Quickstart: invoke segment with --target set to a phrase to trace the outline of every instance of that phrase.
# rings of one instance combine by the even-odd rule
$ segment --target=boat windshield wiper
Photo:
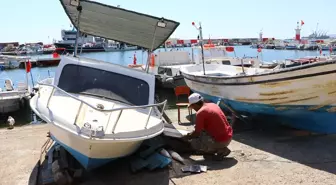
[[[79,94],[87,95],[97,97],[104,99],[113,100],[111,101],[116,101],[130,105],[134,105],[123,98],[120,98],[122,97],[115,95],[118,97],[116,98],[107,97],[102,95],[86,92],[80,92]]]

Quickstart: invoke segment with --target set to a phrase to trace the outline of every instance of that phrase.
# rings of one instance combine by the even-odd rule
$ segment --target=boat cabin
[[[69,93],[78,94],[82,94],[107,99],[116,100],[131,105],[145,105],[154,103],[154,95],[155,77],[142,71],[135,70],[110,63],[82,57],[78,57],[64,56],[57,69],[53,83],[56,86]]]

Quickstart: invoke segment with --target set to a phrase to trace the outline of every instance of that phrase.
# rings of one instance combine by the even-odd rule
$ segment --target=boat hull
[[[274,120],[269,124],[277,123],[300,129],[307,130],[320,133],[336,133],[336,126],[335,122],[336,118],[336,114],[328,112],[330,110],[335,110],[336,108],[335,106],[328,106],[321,109],[317,112],[313,112],[309,110],[309,106],[296,105],[276,106],[254,103],[246,103],[222,98],[202,93],[194,90],[194,92],[200,93],[204,98],[213,102],[217,102],[220,98],[226,105],[228,105],[233,109],[243,114],[251,116],[257,118],[262,118],[268,120]],[[220,107],[225,110],[226,109],[225,105]]]
[[[14,112],[19,110],[21,106],[21,102],[19,98],[15,99],[6,99],[0,100],[0,113],[5,113]]]
[[[189,73],[182,72],[185,78],[186,84],[195,92],[202,94],[207,99],[216,102],[220,99],[236,111],[249,116],[270,116],[275,121],[297,128],[322,133],[336,133],[336,64],[330,62],[312,64],[308,64],[304,66],[273,73],[266,75],[257,75],[246,77],[229,78],[223,77],[203,77],[192,75]]]
[[[58,143],[66,149],[73,157],[79,161],[79,162],[85,169],[90,170],[97,168],[117,159],[127,156],[131,154],[138,149],[142,142],[141,140],[137,141],[122,141],[108,140],[90,139],[84,138],[79,135],[67,131],[51,123],[49,124],[51,137]]]
[[[86,53],[91,52],[105,52],[105,50],[103,46],[86,47],[82,47],[78,46],[77,52],[79,53],[80,52]],[[75,51],[75,47],[71,44],[55,43],[55,47],[58,48],[65,48],[67,52],[71,52],[70,53]]]

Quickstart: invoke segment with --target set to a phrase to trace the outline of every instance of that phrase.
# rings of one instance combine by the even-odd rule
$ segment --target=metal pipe
[[[241,63],[243,72],[245,75],[244,64],[243,60],[245,56],[242,58],[241,59]]]
[[[167,103],[164,103],[161,113],[160,119],[161,119],[164,113],[165,108],[166,104]]]
[[[76,124],[78,117],[79,114],[82,108],[83,104],[83,102],[81,102],[78,110],[75,118],[74,124]]]
[[[109,124],[112,113],[113,112],[110,112],[107,123],[106,124],[104,128],[105,128],[106,131]],[[112,108],[116,105],[114,104],[113,104]]]
[[[136,109],[152,107],[156,106],[160,106],[166,103],[168,101],[166,100],[163,102],[156,104],[151,104],[147,105],[137,106],[124,107],[111,109],[105,110],[99,109],[92,105],[70,94],[63,90],[58,87],[51,84],[44,84],[39,82],[38,84],[41,85],[50,86],[48,87],[53,87],[53,92],[55,88],[56,89],[68,96],[87,105],[93,109],[102,112],[109,112],[123,110],[127,110]]]
[[[147,128],[147,127],[150,117],[152,113],[153,107],[151,107],[148,115],[145,127],[146,130]]]
[[[83,44],[83,36],[81,36],[81,44],[82,42],[80,49],[80,56],[82,54]]]
[[[49,103],[51,99],[51,98],[53,95],[55,91],[55,88],[53,87],[52,91],[48,99],[47,104],[47,108],[49,108]]]
[[[26,87],[29,93],[29,85],[28,85],[29,83],[28,79],[27,66],[26,62],[27,60],[24,61],[24,62],[26,73]],[[29,60],[29,59],[28,58],[28,60]],[[30,70],[31,70],[31,69],[30,68]]]
[[[118,122],[120,118],[123,111],[124,110],[121,110],[118,115],[117,120],[116,120],[112,130],[113,135],[116,128]]]
[[[203,71],[204,75],[206,75],[205,72],[204,56],[203,39],[202,30],[201,22],[198,24],[200,24],[199,29],[200,37],[201,51],[202,60],[203,66]]]
[[[151,54],[153,53],[154,44],[155,42],[156,30],[158,25],[156,24],[153,35],[152,45],[151,49],[148,54],[147,66],[146,71],[148,74],[149,70],[149,66],[151,58]]]
[[[77,55],[78,45],[78,39],[80,31],[79,23],[80,23],[81,10],[81,6],[80,4],[77,8],[78,12],[78,17],[77,21],[78,19],[77,26],[77,31],[76,35],[75,46],[74,57],[78,56]]]

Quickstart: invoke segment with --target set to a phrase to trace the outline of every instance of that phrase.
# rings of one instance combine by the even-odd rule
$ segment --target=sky
[[[260,30],[262,30],[264,37],[273,37],[277,39],[293,38],[295,34],[296,22],[303,20],[305,24],[302,27],[301,35],[306,36],[312,33],[316,28],[318,23],[318,30],[324,30],[331,34],[336,34],[336,28],[334,12],[336,5],[336,0],[321,0],[317,1],[305,0],[209,0],[205,1],[195,0],[146,0],[142,1],[138,0],[95,0],[102,3],[115,6],[119,5],[123,8],[159,17],[162,17],[180,22],[180,25],[172,35],[173,38],[189,39],[196,38],[198,34],[197,30],[190,24],[193,22],[201,22],[203,29],[203,38],[258,38]],[[1,23],[0,34],[0,42],[6,42],[17,41],[21,43],[30,42],[40,42],[51,43],[53,39],[61,40],[61,29],[70,29],[70,22],[61,5],[59,0],[0,0]]]

